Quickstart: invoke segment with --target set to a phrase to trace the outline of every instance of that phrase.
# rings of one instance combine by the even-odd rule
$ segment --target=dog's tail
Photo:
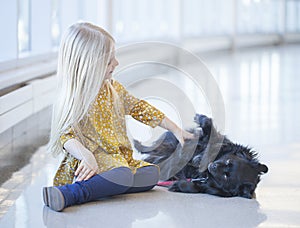
[[[137,152],[141,152],[142,154],[143,148],[145,146],[142,145],[140,141],[136,140],[133,140],[134,147],[139,151]]]
[[[152,150],[156,149],[152,147],[154,146],[147,146],[143,145],[140,141],[136,140],[133,140],[134,147],[135,147],[138,152],[144,154],[148,154],[152,152],[154,151]]]

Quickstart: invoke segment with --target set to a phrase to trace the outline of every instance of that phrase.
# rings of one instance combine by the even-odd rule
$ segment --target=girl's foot
[[[43,198],[45,205],[49,207],[53,210],[57,211],[61,211],[64,209],[65,205],[65,201],[64,197],[62,193],[58,188],[54,187],[44,187],[43,190]]]

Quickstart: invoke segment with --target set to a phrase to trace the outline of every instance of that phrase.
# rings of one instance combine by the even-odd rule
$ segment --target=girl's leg
[[[126,191],[125,193],[133,193],[147,191],[151,189],[156,185],[159,180],[159,169],[157,166],[151,165],[150,166],[146,166],[144,167],[138,168],[134,176],[133,186]]]
[[[86,181],[82,181],[67,185],[55,187],[48,187],[43,189],[44,203],[52,209],[56,211],[61,211],[66,207],[91,201],[101,198],[114,195],[121,194],[125,192],[132,186],[133,182],[133,175],[131,171],[128,167],[119,167],[103,173],[94,176]]]

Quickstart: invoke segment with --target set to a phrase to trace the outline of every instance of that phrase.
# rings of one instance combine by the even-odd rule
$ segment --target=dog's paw
[[[143,147],[140,141],[134,139],[133,142],[135,148],[139,151],[141,151]]]
[[[197,113],[194,117],[194,121],[200,125],[201,126],[203,122],[207,119],[209,118],[205,115],[201,114],[199,114]]]
[[[209,135],[212,127],[213,127],[213,124],[212,119],[204,115],[200,114],[196,114],[194,118],[194,122],[198,124],[201,129],[202,127],[202,135]]]
[[[189,182],[185,180],[181,180],[174,182],[173,185],[170,186],[168,190],[174,192],[185,192],[185,190],[188,186],[188,184]]]
[[[192,193],[197,193],[201,192],[198,186],[193,183],[189,181],[185,180],[180,180],[176,182],[171,186],[169,187],[169,191],[175,192]]]
[[[168,189],[169,191],[176,192],[180,192],[179,183],[179,181],[177,181],[173,183]]]
[[[194,122],[195,122],[202,128],[206,127],[207,125],[211,125],[212,123],[212,122],[211,118],[207,117],[206,115],[200,114],[196,114],[194,118]]]

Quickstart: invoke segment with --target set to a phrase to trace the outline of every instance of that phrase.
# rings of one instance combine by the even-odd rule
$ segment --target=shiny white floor
[[[298,78],[300,74],[300,46],[294,46],[260,48],[245,50],[233,55],[229,54],[208,55],[202,57],[215,77],[221,90],[225,105],[225,115],[226,119],[225,132],[231,140],[253,147],[259,152],[260,161],[268,165],[269,173],[263,176],[256,192],[256,199],[251,200],[239,198],[223,198],[202,194],[191,194],[171,193],[160,187],[156,187],[151,192],[119,196],[79,206],[68,208],[62,213],[54,212],[43,206],[41,195],[42,186],[51,185],[52,177],[58,164],[58,160],[53,159],[41,148],[34,156],[30,164],[17,173],[0,188],[0,227],[139,227],[276,227],[300,227],[300,168],[300,123],[299,119],[300,103],[300,84]],[[203,110],[207,109],[203,103]]]

